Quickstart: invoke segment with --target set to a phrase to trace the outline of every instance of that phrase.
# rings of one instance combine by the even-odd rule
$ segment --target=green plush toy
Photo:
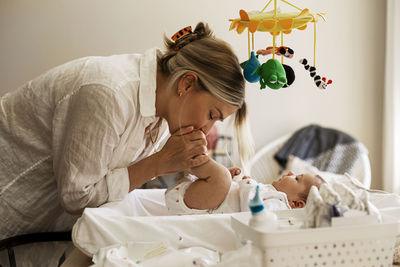
[[[260,89],[264,89],[267,86],[272,89],[278,89],[282,88],[286,83],[287,85],[287,80],[285,71],[282,65],[278,60],[274,59],[269,59],[268,61],[264,63],[256,69],[257,74],[260,76]]]

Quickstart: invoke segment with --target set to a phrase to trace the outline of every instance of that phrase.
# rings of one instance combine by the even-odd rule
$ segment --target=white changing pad
[[[87,208],[74,226],[72,232],[72,239],[76,247],[87,255],[92,257],[101,248],[116,244],[125,244],[129,242],[161,242],[166,241],[173,247],[178,249],[192,247],[202,247],[223,253],[237,248],[235,234],[232,229],[230,223],[231,214],[197,215],[171,216],[138,216],[134,217],[125,213],[123,209],[116,210],[112,205],[98,208]]]

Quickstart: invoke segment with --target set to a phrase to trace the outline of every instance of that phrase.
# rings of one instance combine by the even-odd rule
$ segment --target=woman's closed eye
[[[209,118],[210,120],[214,120],[213,114],[211,111],[209,114]]]
[[[215,120],[219,118],[219,115],[215,113],[211,112],[209,114],[209,119],[211,120]]]

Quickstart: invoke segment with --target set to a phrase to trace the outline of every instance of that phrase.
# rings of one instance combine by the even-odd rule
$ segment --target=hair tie
[[[198,39],[199,39],[199,35],[197,33],[193,33],[192,31],[192,27],[191,26],[187,26],[176,33],[170,38],[175,42],[175,45],[174,50],[177,51],[179,50],[186,45]]]

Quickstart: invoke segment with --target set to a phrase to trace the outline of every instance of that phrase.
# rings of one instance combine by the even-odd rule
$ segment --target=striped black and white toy
[[[332,82],[332,80],[328,80],[327,82],[326,77],[322,77],[322,78],[318,75],[317,74],[314,78],[314,81],[318,88],[322,89],[326,89],[327,85],[331,84]]]
[[[316,74],[316,68],[312,66],[309,65],[307,59],[303,58],[299,61],[303,66],[304,64],[304,68],[310,72],[310,76],[314,78],[314,81],[317,87],[321,89],[326,89],[327,85],[331,84],[333,80],[329,80],[327,81],[326,77],[322,77],[321,79],[321,76]]]
[[[313,78],[316,74],[316,68],[312,66],[308,65],[308,63],[307,59],[303,58],[298,61],[305,66],[303,67],[307,70],[309,70],[311,78],[312,76]]]

